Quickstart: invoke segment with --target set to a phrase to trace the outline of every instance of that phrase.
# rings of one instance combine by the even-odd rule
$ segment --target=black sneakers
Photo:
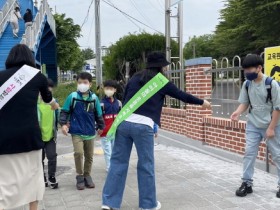
[[[86,176],[85,178],[84,176],[85,186],[88,188],[95,188],[95,185],[91,177],[92,176]]]
[[[49,178],[50,186],[51,189],[57,189],[58,188],[58,184],[55,177],[54,176],[50,176]]]
[[[247,194],[253,193],[253,190],[251,185],[250,187],[247,183],[243,182],[241,186],[236,192],[236,196],[243,197],[247,196]]]
[[[85,183],[84,176],[82,175],[77,175],[76,178],[77,182],[76,186],[78,190],[84,190],[85,188]]]

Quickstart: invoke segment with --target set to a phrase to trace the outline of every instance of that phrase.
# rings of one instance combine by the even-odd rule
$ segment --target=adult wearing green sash
[[[116,130],[115,143],[111,159],[111,164],[103,191],[103,201],[102,210],[120,209],[128,170],[130,156],[133,144],[135,144],[138,156],[137,174],[138,178],[139,196],[139,208],[143,210],[153,210],[161,208],[161,204],[157,201],[156,194],[155,176],[154,167],[154,136],[153,129],[154,123],[160,124],[160,118],[165,96],[168,95],[187,103],[201,105],[205,108],[211,108],[210,102],[195,97],[178,89],[172,82],[166,82],[161,77],[160,79],[165,85],[160,89],[131,114],[125,119],[121,116],[126,116],[126,112],[122,110],[118,116],[120,123]],[[164,70],[166,66],[170,64],[166,59],[164,54],[159,52],[153,52],[148,56],[146,69],[134,75],[127,84],[124,95],[124,109],[128,105],[132,110],[137,101],[134,96],[140,94],[144,97],[147,92],[143,88],[154,78],[159,76]],[[154,87],[161,84],[155,82]]]

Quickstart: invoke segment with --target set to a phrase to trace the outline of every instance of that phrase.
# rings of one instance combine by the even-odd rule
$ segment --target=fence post
[[[266,145],[266,172],[269,173],[270,172],[269,159],[269,150],[267,144]]]
[[[199,58],[188,60],[186,62],[186,91],[191,94],[196,96],[202,99],[211,99],[212,89],[212,74],[207,73],[212,67],[212,58],[208,57],[203,58]],[[212,111],[210,110],[205,110],[201,108],[203,107],[188,104],[186,111],[187,124],[186,135],[187,136],[193,139],[198,140],[205,142],[205,130],[203,121],[203,117],[211,115]]]

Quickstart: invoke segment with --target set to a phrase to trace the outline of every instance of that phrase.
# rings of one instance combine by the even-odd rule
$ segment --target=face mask
[[[82,93],[83,93],[87,92],[90,88],[91,87],[87,84],[78,84],[77,88],[79,92],[80,91]]]
[[[105,95],[108,97],[112,97],[113,96],[115,92],[112,90],[104,90]]]
[[[248,80],[252,81],[258,78],[258,73],[254,72],[252,73],[246,73],[245,75],[247,79]]]

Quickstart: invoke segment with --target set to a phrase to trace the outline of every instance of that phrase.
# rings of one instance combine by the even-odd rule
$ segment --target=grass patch
[[[69,94],[76,91],[77,89],[77,83],[75,82],[71,82],[69,83],[62,83],[58,84],[58,85],[54,90],[54,96],[58,101],[61,107],[63,106],[65,101]],[[95,84],[94,84],[91,89],[95,93],[96,93],[96,89]]]

